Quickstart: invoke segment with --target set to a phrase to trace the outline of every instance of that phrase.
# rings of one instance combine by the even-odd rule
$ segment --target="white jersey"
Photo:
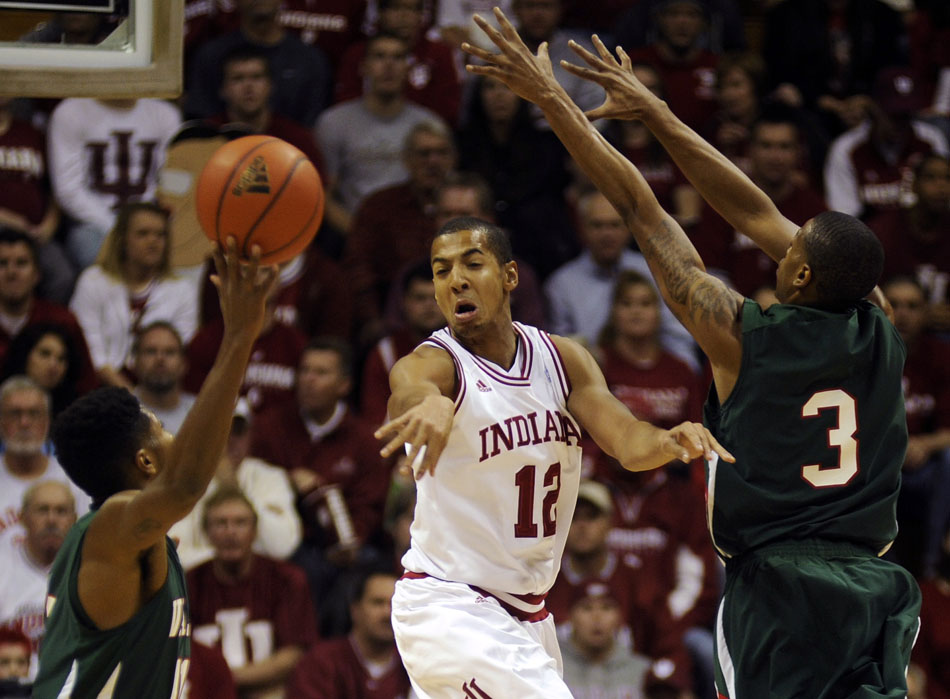
[[[0,454],[0,534],[19,523],[23,497],[28,489],[36,483],[49,480],[61,482],[67,484],[75,499],[77,518],[88,512],[91,504],[91,498],[72,482],[54,456],[49,456],[46,470],[39,476],[31,478],[22,478],[10,472],[7,468],[2,454]]]
[[[454,421],[446,446],[439,459],[434,476],[427,475],[417,482],[417,502],[411,532],[411,547],[401,561],[407,570],[445,580],[477,586],[510,604],[527,611],[538,605],[555,580],[575,507],[581,467],[580,428],[566,407],[570,386],[562,360],[549,335],[535,328],[514,322],[519,344],[511,370],[506,370],[466,350],[446,328],[435,333],[424,343],[447,350],[455,364],[458,382]]]
[[[25,532],[19,527],[13,527],[0,535],[0,567],[4,571],[0,578],[0,625],[18,628],[31,640],[32,654],[29,679],[34,680],[38,666],[37,653],[44,632],[47,585],[50,567],[41,567],[28,556],[24,542]]]

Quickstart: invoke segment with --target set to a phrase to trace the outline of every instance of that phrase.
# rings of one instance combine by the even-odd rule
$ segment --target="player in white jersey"
[[[460,218],[443,225],[432,244],[431,255],[437,302],[449,324],[395,365],[390,375],[392,394],[388,408],[393,420],[379,429],[376,437],[388,440],[381,453],[388,457],[407,444],[419,488],[410,549],[402,560],[406,570],[393,599],[393,625],[399,651],[419,697],[503,698],[571,697],[563,681],[553,621],[544,607],[544,597],[555,579],[576,500],[580,471],[579,433],[583,427],[604,451],[632,470],[654,469],[676,458],[686,460],[715,453],[728,460],[732,458],[701,425],[688,422],[666,431],[637,420],[609,391],[595,360],[578,344],[511,321],[510,296],[519,279],[505,232],[477,218]]]

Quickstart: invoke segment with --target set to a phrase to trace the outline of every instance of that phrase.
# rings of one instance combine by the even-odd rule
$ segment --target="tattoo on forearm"
[[[658,228],[646,236],[646,240],[640,241],[643,254],[658,267],[659,281],[665,285],[670,299],[676,304],[684,308],[693,323],[727,324],[734,322],[736,315],[736,306],[731,294],[722,282],[706,274],[695,265],[694,252],[684,233],[673,228],[667,220],[663,220]]]
[[[133,531],[134,536],[138,539],[142,539],[147,537],[156,530],[161,529],[162,525],[159,521],[152,518],[146,518],[136,525]]]

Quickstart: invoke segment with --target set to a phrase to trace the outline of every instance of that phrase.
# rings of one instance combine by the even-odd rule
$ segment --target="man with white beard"
[[[75,498],[77,515],[85,514],[89,510],[90,498],[72,483],[54,456],[50,454],[47,443],[50,424],[50,400],[48,394],[27,376],[12,376],[0,385],[0,439],[2,446],[0,457],[0,533],[19,522],[22,498],[30,486],[41,480],[54,480],[68,484]]]

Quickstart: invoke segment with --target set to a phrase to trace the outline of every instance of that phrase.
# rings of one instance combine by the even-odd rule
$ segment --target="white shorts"
[[[392,620],[397,646],[415,692],[422,699],[561,699],[570,699],[572,695],[562,678],[562,662],[552,615],[540,621],[520,621],[507,611],[496,598],[479,592],[463,583],[448,582],[427,577],[419,579],[402,579],[397,582],[392,604]]]

